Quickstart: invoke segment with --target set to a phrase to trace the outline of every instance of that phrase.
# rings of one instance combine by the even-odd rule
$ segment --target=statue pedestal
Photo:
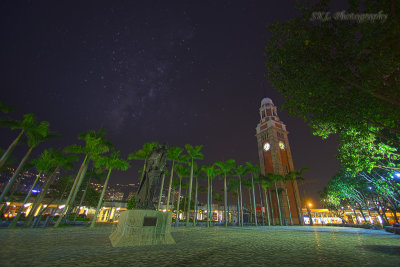
[[[116,230],[109,237],[113,247],[136,246],[166,244],[176,244],[170,233],[172,214],[171,212],[163,212],[151,210],[129,210],[121,212]]]

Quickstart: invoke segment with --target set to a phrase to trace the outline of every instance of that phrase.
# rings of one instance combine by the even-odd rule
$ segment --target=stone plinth
[[[172,214],[171,212],[163,212],[151,210],[129,210],[121,212],[116,230],[109,236],[113,247],[135,246],[165,244],[176,244],[170,233]]]

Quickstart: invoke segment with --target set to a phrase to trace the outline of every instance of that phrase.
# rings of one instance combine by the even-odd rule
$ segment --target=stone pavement
[[[92,228],[77,226],[72,227],[37,229],[0,229],[0,266],[151,266],[155,267],[166,266],[322,266],[400,266],[400,236],[377,230],[358,229],[354,228],[293,226],[282,227],[278,226],[268,227],[231,227],[227,228],[219,227],[206,228],[202,227],[190,228],[181,227],[172,229],[172,234],[176,242],[176,245],[162,245],[135,247],[112,248],[108,237],[115,227],[107,226]]]

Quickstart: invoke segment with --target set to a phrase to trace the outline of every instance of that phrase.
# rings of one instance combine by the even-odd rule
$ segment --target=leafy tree
[[[400,11],[400,6],[391,0],[380,1],[349,1],[350,7],[348,13],[374,13],[379,10],[388,15],[385,23],[358,23],[336,19],[325,21],[313,20],[313,12],[329,11],[327,1],[321,1],[314,5],[297,6],[301,12],[301,16],[284,22],[277,22],[268,26],[272,34],[266,49],[268,76],[269,81],[285,98],[284,108],[291,114],[302,118],[308,122],[315,135],[325,138],[332,134],[339,134],[339,156],[344,166],[354,173],[364,170],[371,171],[373,167],[391,168],[396,169],[400,166],[392,163],[393,157],[400,158],[398,153],[400,130],[400,99],[399,84],[400,64],[398,60],[400,53],[398,42],[400,38],[400,27],[396,16]]]

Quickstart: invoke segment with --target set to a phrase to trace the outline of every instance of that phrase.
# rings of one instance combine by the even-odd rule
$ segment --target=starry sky
[[[107,138],[111,140],[124,156],[141,148],[144,142],[156,141],[182,147],[187,143],[194,145],[205,145],[202,151],[206,158],[199,164],[211,163],[232,158],[242,165],[247,161],[259,164],[255,128],[260,119],[258,111],[262,98],[270,97],[278,107],[283,103],[283,99],[266,80],[264,48],[270,35],[265,25],[280,20],[286,20],[298,15],[294,0],[274,1],[0,1],[0,71],[1,101],[16,108],[13,118],[21,118],[22,114],[32,112],[41,120],[50,121],[51,129],[61,134],[62,138],[50,141],[36,149],[36,154],[49,147],[61,148],[78,142],[76,136],[86,130],[104,128],[108,131]],[[305,123],[298,118],[289,116],[285,111],[279,111],[280,118],[287,126],[295,168],[309,167],[310,171],[305,174],[305,194],[318,204],[318,193],[339,168],[339,163],[335,157],[337,146],[335,137],[324,140],[313,135]],[[143,163],[139,161],[133,161],[130,171],[113,173],[111,183],[134,183],[138,181],[137,171]],[[0,128],[0,147],[6,148],[17,133]],[[20,145],[15,154],[20,156],[26,148]]]

